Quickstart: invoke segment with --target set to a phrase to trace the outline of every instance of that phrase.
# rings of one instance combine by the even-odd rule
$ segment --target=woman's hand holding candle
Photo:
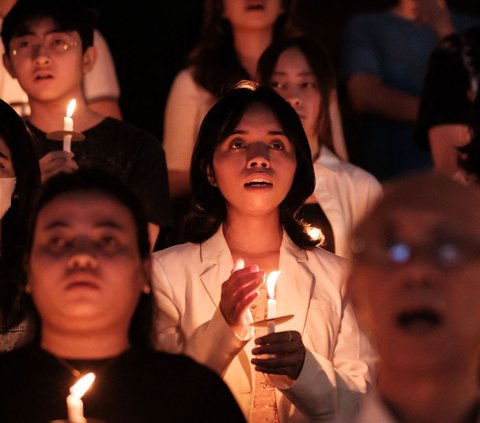
[[[246,336],[246,330],[249,330],[248,322],[249,307],[255,300],[258,295],[258,290],[264,280],[265,272],[260,270],[257,265],[248,266],[244,268],[236,265],[229,279],[222,284],[220,308],[225,319],[231,328],[240,336]]]
[[[296,331],[285,331],[272,333],[255,339],[256,347],[251,351],[256,357],[251,360],[252,364],[255,366],[255,370],[272,375],[283,375],[288,377],[292,380],[296,380],[301,372],[305,358],[306,350],[300,333]]]

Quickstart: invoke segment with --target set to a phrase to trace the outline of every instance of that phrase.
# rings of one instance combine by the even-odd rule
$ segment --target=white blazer
[[[277,403],[281,422],[314,422],[331,418],[337,410],[353,411],[361,394],[366,391],[369,375],[367,363],[373,356],[365,337],[360,332],[351,308],[344,297],[345,260],[322,249],[309,250],[299,249],[284,232],[280,253],[279,268],[282,272],[276,285],[277,315],[295,315],[290,321],[277,325],[276,331],[294,330],[300,332],[307,351],[304,365],[298,379],[293,383],[285,377],[272,376],[276,389]],[[228,326],[219,308],[221,284],[228,279],[233,267],[232,257],[221,228],[211,238],[200,244],[187,243],[156,252],[153,261],[153,286],[157,309],[156,323],[157,348],[171,352],[184,353],[218,372],[229,386],[248,419],[250,411],[255,372],[251,363],[253,338],[242,340]]]
[[[343,257],[350,258],[350,249],[348,243],[351,231],[356,225],[372,207],[382,194],[382,187],[375,177],[361,168],[338,158],[327,147],[322,146],[320,155],[314,164],[316,183],[314,194],[317,201],[321,206],[332,227],[335,241],[335,253]]]

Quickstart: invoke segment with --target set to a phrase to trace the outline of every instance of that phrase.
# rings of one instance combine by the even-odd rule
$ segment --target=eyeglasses
[[[421,245],[413,245],[403,241],[384,242],[383,245],[369,245],[363,238],[354,238],[351,245],[354,258],[385,266],[402,265],[410,263],[414,260],[426,262],[440,268],[453,268],[471,261],[480,260],[480,240],[465,238],[438,239],[427,242]]]
[[[10,45],[11,51],[13,56],[25,58],[26,57],[31,57],[39,52],[42,47],[45,47],[47,54],[52,55],[61,55],[67,52],[71,48],[76,46],[80,43],[77,41],[73,41],[69,35],[60,33],[62,34],[51,34],[47,35],[42,43],[34,42],[34,37],[28,35],[13,40]]]

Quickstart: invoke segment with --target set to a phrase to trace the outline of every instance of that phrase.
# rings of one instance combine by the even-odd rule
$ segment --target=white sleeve
[[[199,87],[194,80],[190,68],[180,72],[174,79],[166,104],[164,120],[163,146],[165,151],[168,170],[173,170],[188,171],[190,167],[191,156],[200,124],[206,112],[206,105],[208,93]]]
[[[84,93],[88,103],[104,99],[118,100],[120,96],[120,89],[113,60],[112,56],[109,49],[106,41],[97,29],[94,34],[94,45],[97,50],[97,60],[91,70],[84,76]]]

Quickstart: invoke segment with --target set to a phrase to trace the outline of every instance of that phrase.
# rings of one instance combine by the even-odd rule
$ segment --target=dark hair
[[[299,117],[292,107],[279,95],[268,87],[259,86],[255,89],[247,88],[237,88],[228,93],[211,108],[205,117],[201,125],[192,156],[190,171],[190,179],[192,190],[192,209],[186,220],[183,230],[185,239],[192,242],[201,242],[207,239],[216,232],[226,217],[226,209],[225,200],[220,190],[209,183],[208,176],[208,168],[213,166],[213,158],[216,147],[232,133],[248,109],[254,104],[261,104],[267,107],[276,116],[286,135],[294,147],[297,161],[295,173],[292,185],[287,195],[280,205],[280,221],[290,237],[297,245],[303,248],[311,248],[316,245],[305,232],[303,224],[295,219],[295,212],[312,193],[315,185],[315,180],[309,145]]]
[[[90,168],[82,168],[76,172],[68,174],[64,173],[52,177],[42,186],[35,204],[30,223],[27,241],[26,254],[28,259],[32,250],[35,227],[39,214],[43,208],[57,198],[66,194],[83,192],[98,193],[119,203],[127,208],[131,214],[135,223],[138,251],[141,259],[145,261],[150,255],[150,249],[147,218],[142,204],[136,195],[121,181],[113,175],[100,169]],[[131,321],[129,332],[129,339],[132,345],[151,346],[153,305],[153,294],[142,294]]]
[[[265,51],[259,60],[257,71],[259,82],[265,85],[270,85],[273,74],[280,55],[285,51],[291,48],[297,49],[303,54],[314,74],[318,85],[321,99],[321,106],[318,118],[318,134],[320,144],[332,145],[331,125],[329,115],[329,102],[332,91],[336,85],[335,75],[332,63],[328,55],[322,47],[313,40],[306,37],[291,37],[274,41]]]
[[[93,42],[96,14],[93,9],[87,7],[79,0],[18,0],[11,10],[5,17],[3,21],[1,35],[6,54],[10,55],[10,43],[13,37],[19,36],[27,33],[31,23],[39,19],[51,18],[59,31],[78,31],[82,42],[82,50],[85,51],[88,47],[93,46]]]
[[[196,82],[216,97],[220,97],[222,93],[231,89],[238,81],[251,78],[239,61],[235,51],[231,26],[227,19],[223,17],[223,0],[205,0],[202,35],[200,42],[190,55],[190,64],[193,68],[193,77]],[[296,0],[282,0],[284,13],[278,18],[274,26],[273,35],[274,40],[281,37],[297,33],[292,20],[296,6]]]
[[[0,99],[0,135],[9,149],[16,180],[15,190],[13,194],[11,206],[1,220],[0,241],[0,329],[8,330],[15,326],[25,317],[24,308],[21,303],[21,296],[19,290],[19,284],[25,280],[25,274],[22,260],[26,245],[26,229],[34,199],[35,193],[40,184],[40,174],[38,162],[34,153],[30,132],[18,114],[4,101]]]

